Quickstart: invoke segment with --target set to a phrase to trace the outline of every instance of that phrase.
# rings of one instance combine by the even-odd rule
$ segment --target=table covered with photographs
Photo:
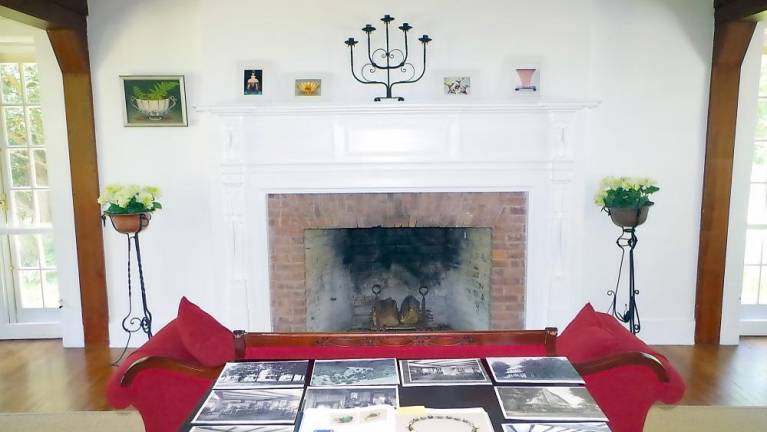
[[[407,360],[385,359],[321,360],[229,363],[182,427],[181,431],[202,432],[351,432],[357,430],[411,432],[608,432],[607,419],[584,387],[582,379],[566,359],[558,357],[512,357],[507,358]],[[326,412],[331,413],[324,423],[318,416]],[[375,422],[389,415],[391,423]]]

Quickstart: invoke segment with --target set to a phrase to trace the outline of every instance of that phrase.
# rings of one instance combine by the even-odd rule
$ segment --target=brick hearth
[[[271,306],[273,329],[277,331],[305,331],[306,309],[304,230],[320,228],[408,227],[490,227],[492,231],[491,299],[490,320],[492,329],[518,329],[524,327],[525,255],[527,236],[527,194],[523,192],[452,192],[448,193],[355,193],[329,194],[270,194],[268,198]]]

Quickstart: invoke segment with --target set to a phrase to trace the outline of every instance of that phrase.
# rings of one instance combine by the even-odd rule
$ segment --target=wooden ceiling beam
[[[715,0],[714,4],[715,12],[715,19],[717,22],[726,21],[749,20],[747,21],[760,21],[767,18],[767,0]]]
[[[0,16],[38,28],[46,30],[69,29],[86,32],[87,0],[75,0],[64,2],[60,2],[45,0],[0,0]],[[63,5],[67,3],[68,7]]]

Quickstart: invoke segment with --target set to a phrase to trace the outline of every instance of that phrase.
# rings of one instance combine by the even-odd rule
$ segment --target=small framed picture
[[[306,79],[294,79],[294,96],[299,97],[320,97],[322,94],[322,79],[317,78],[317,79],[310,78]]]
[[[443,69],[434,71],[429,79],[433,91],[439,91],[439,97],[454,102],[458,102],[462,99],[475,98],[481,94],[478,87],[481,82],[479,70],[467,69]]]
[[[247,68],[242,71],[242,96],[259,96],[263,95],[264,83],[264,76],[263,69]]]
[[[302,73],[300,74],[292,74],[285,77],[289,87],[289,97],[299,101],[316,101],[322,99],[327,99],[329,91],[329,80],[326,74],[318,73]]]
[[[540,69],[532,66],[523,66],[521,67],[515,68],[516,76],[515,75],[516,83],[514,90],[521,93],[537,93],[540,89]]]
[[[449,96],[467,96],[471,95],[471,76],[449,76],[443,78],[443,94]]]
[[[503,75],[508,76],[508,81],[511,85],[510,91],[513,96],[518,97],[539,97],[542,91],[541,80],[543,65],[542,57],[519,57],[508,59],[506,68]]]
[[[127,75],[119,77],[122,85],[124,116],[124,127],[183,127],[188,125],[184,81],[183,75]]]

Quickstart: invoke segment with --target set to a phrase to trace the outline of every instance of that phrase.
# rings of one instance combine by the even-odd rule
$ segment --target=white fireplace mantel
[[[381,103],[358,105],[301,104],[281,105],[216,105],[196,107],[196,111],[235,116],[246,115],[296,115],[307,114],[312,115],[323,114],[327,115],[338,114],[368,114],[437,113],[507,113],[522,112],[526,113],[535,112],[571,112],[589,108],[595,108],[600,104],[596,101],[537,101],[533,102],[475,103],[414,104],[408,103]]]
[[[584,186],[581,171],[584,142],[588,133],[587,111],[599,105],[594,101],[533,101],[516,103],[316,105],[230,105],[197,107],[197,111],[218,119],[220,135],[219,181],[214,194],[214,219],[220,230],[216,247],[223,272],[221,281],[231,314],[229,324],[240,329],[271,331],[267,199],[269,193],[319,193],[505,191],[521,191],[529,193],[525,313],[525,327],[563,326],[585,300],[578,271]]]

